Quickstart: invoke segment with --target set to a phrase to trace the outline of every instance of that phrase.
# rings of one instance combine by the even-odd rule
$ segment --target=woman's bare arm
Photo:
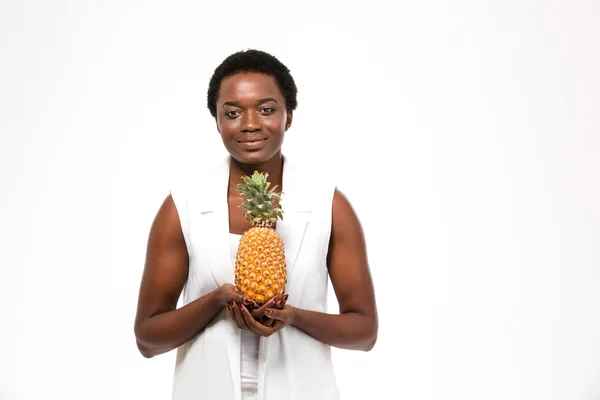
[[[369,351],[374,346],[377,338],[378,324],[378,319],[373,284],[369,268],[363,231],[359,221],[348,199],[337,189],[333,201],[332,230],[328,258],[328,267],[331,280],[339,305],[339,315],[334,315],[298,309],[295,309],[292,324],[317,340],[336,347]]]
[[[134,329],[138,347],[142,355],[149,358],[176,348],[190,340],[206,327],[231,300],[242,301],[241,296],[234,292],[234,285],[225,285],[176,310],[177,302],[188,277],[189,262],[187,249],[180,224],[179,215],[170,194],[163,203],[152,225],[148,242],[145,266],[141,283]]]
[[[341,192],[336,190],[333,202],[332,231],[328,256],[328,264],[329,272],[339,305],[339,315],[305,310],[286,305],[280,310],[272,308],[265,311],[266,315],[274,320],[272,327],[266,327],[253,321],[249,312],[242,306],[241,311],[249,328],[264,336],[268,336],[290,324],[296,327],[317,340],[335,347],[368,351],[372,349],[376,342],[378,329],[378,319],[373,284],[369,269],[363,232],[359,221],[349,202]]]

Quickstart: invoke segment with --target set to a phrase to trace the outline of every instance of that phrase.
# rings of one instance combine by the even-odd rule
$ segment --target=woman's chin
[[[250,165],[254,165],[263,164],[269,161],[280,152],[274,152],[274,155],[272,152],[264,151],[267,149],[262,149],[259,151],[250,151],[236,152],[235,154],[231,153],[232,157],[240,163]]]

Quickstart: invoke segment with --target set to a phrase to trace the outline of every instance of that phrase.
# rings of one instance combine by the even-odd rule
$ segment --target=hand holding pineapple
[[[227,312],[234,322],[239,328],[253,331],[263,336],[269,336],[289,323],[278,322],[282,319],[281,315],[287,315],[292,308],[286,305],[288,295],[283,296],[276,296],[259,308],[252,309],[248,309],[244,304],[233,301],[225,308]],[[285,314],[276,314],[282,312]]]
[[[283,295],[287,281],[284,245],[279,233],[275,229],[275,225],[278,218],[283,219],[282,206],[278,204],[281,194],[275,192],[276,187],[269,190],[268,174],[263,174],[256,171],[252,176],[242,176],[243,183],[236,185],[244,201],[241,207],[246,210],[244,214],[252,227],[243,234],[237,251],[235,265],[235,292],[242,295],[242,301],[233,300],[227,305],[226,310],[240,329],[246,329],[255,331],[264,335],[269,335],[281,328],[275,319],[268,317],[273,310],[284,310],[288,295]]]

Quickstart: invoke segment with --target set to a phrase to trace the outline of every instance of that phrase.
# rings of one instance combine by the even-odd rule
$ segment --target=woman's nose
[[[249,112],[244,113],[242,120],[242,131],[253,131],[260,130],[261,126],[260,124],[260,120],[257,114],[257,113],[251,111]]]

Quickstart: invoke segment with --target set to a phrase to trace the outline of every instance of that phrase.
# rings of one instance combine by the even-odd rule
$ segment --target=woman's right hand
[[[239,304],[249,304],[248,302],[244,303],[244,296],[240,293],[237,292],[235,285],[228,283],[221,286],[217,289],[219,305],[225,308],[232,305],[234,301]]]
[[[240,329],[249,329],[243,318],[241,315],[237,316],[233,311],[235,309],[240,309],[241,305],[244,304],[249,305],[250,301],[247,299],[245,299],[243,295],[237,292],[235,285],[228,283],[223,285],[218,288],[218,292],[219,304],[224,307],[226,311],[235,323]]]
[[[277,296],[259,308],[250,310],[243,305],[234,304],[228,312],[240,329],[246,329],[254,332],[261,336],[270,336],[288,324],[277,318],[273,318],[272,314],[274,310],[280,311],[285,308],[288,295],[287,295]]]
[[[272,319],[266,317],[265,312],[266,308],[275,308],[282,309],[287,301],[288,295],[277,296],[260,307],[251,309],[248,308],[253,302],[236,291],[235,285],[230,284],[226,284],[219,287],[219,292],[220,304],[224,305],[225,309],[228,314],[240,329],[251,330],[246,319],[242,313],[242,308],[248,309],[254,320],[264,325],[269,326],[273,323]]]

